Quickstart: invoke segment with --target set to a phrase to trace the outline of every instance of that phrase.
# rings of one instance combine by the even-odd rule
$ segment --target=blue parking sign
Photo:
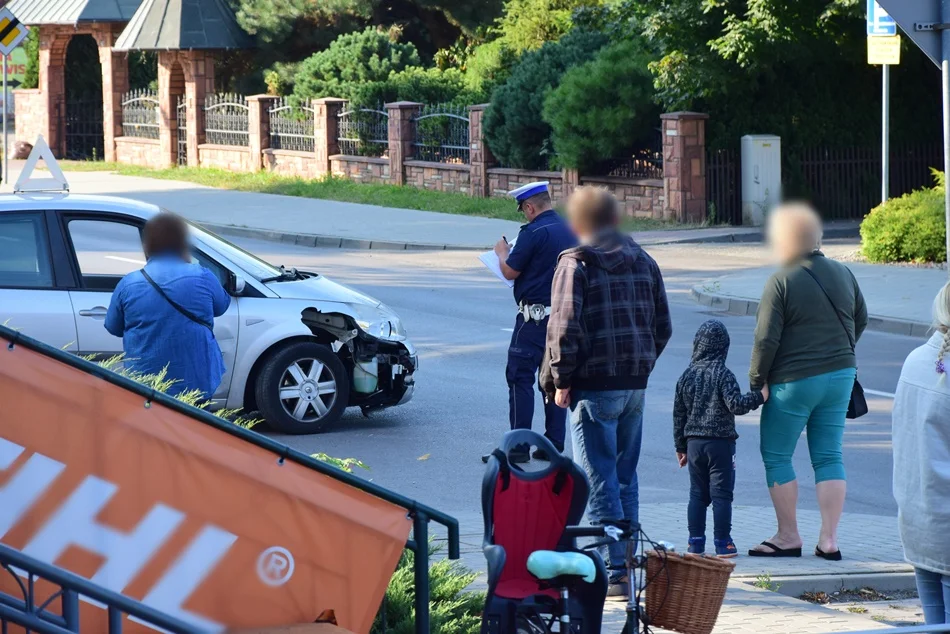
[[[880,6],[875,0],[867,0],[867,35],[872,36],[893,36],[897,34],[897,24]]]

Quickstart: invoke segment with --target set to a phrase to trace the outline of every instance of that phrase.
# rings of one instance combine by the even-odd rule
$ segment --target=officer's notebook
[[[482,254],[478,258],[495,276],[506,284],[509,288],[513,288],[514,284],[514,280],[509,280],[505,278],[502,272],[497,254],[493,250]],[[512,241],[510,246],[514,246],[514,241]]]

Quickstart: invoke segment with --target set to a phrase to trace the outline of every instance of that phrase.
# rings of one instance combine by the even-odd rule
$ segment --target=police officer
[[[514,329],[509,347],[506,374],[509,391],[509,416],[511,429],[531,429],[535,403],[534,391],[538,385],[536,376],[545,350],[546,332],[550,309],[552,279],[559,255],[563,250],[576,246],[577,241],[567,225],[553,209],[547,182],[532,182],[509,192],[528,222],[522,226],[515,242],[510,245],[504,237],[494,246],[503,275],[514,282],[514,297],[518,307]],[[551,401],[545,405],[545,435],[560,452],[564,449],[566,411]],[[524,446],[512,451],[509,456],[510,462],[521,463],[529,461],[529,447]],[[549,456],[540,447],[534,454],[535,459],[548,460]]]

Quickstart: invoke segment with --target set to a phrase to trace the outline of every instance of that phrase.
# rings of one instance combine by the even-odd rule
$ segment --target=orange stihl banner
[[[207,632],[309,623],[331,610],[340,627],[360,633],[368,632],[412,526],[405,509],[205,422],[96,376],[92,368],[59,360],[31,347],[11,343],[8,328],[0,329],[0,541],[38,560],[65,568],[101,586],[126,595]],[[83,631],[106,632],[106,610],[86,602],[80,606]],[[0,574],[0,592],[19,596],[16,580]],[[128,631],[152,631],[139,623],[127,623]]]

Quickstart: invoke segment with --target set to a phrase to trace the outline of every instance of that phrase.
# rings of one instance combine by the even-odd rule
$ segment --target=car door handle
[[[104,319],[107,314],[107,308],[100,306],[89,309],[80,310],[79,313],[80,316],[96,318],[97,319]]]

